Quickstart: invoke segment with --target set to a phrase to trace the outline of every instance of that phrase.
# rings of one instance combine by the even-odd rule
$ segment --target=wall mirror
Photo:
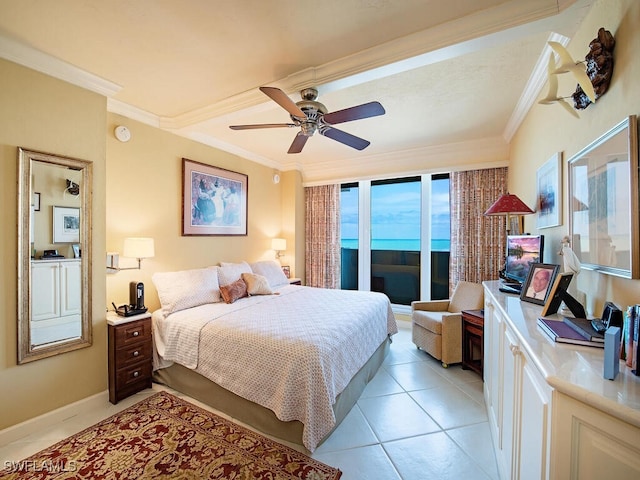
[[[638,167],[638,139],[637,120],[635,115],[629,117],[589,145],[569,160],[569,227],[573,248],[584,268],[627,278],[640,279],[640,261]]]
[[[28,362],[89,346],[92,342],[91,317],[91,206],[92,162],[27,150],[20,148],[18,154],[18,364]]]

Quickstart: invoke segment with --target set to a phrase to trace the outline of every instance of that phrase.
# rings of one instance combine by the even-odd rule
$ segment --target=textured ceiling
[[[0,56],[106,94],[110,110],[283,170],[299,168],[309,183],[332,179],[366,178],[408,172],[448,170],[454,160],[458,166],[505,161],[509,137],[545,82],[532,81],[546,55],[546,43],[551,34],[567,43],[591,4],[590,0],[326,0],[322,2],[302,0],[56,0],[0,0]],[[266,85],[281,87],[295,101],[300,100],[299,90],[313,85],[320,90],[320,100],[331,112],[377,99],[386,108],[386,115],[342,124],[340,129],[371,141],[371,146],[360,152],[316,133],[299,155],[286,153],[298,129],[281,129],[230,131],[230,124],[289,123],[289,114],[257,89]]]

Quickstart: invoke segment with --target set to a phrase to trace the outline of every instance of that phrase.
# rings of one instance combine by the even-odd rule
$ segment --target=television
[[[506,281],[522,284],[526,281],[530,268],[533,263],[542,263],[543,259],[544,235],[507,235],[506,258],[504,274]]]

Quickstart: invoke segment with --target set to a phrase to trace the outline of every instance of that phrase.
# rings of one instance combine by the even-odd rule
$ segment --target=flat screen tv
[[[541,263],[543,258],[544,239],[544,235],[507,235],[507,251],[504,275],[508,281],[517,282],[522,284],[526,281],[531,264],[536,263]]]

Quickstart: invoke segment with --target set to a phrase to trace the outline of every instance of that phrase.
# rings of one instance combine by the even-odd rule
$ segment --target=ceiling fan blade
[[[299,132],[294,139],[287,153],[290,154],[300,153],[301,152],[309,137],[305,135],[301,132]]]
[[[320,133],[325,136],[349,146],[358,150],[362,150],[371,144],[370,142],[361,138],[340,130],[333,128],[328,127],[328,128],[320,130]]]
[[[296,127],[296,125],[291,123],[279,123],[277,124],[263,124],[241,125],[233,125],[228,127],[231,129],[236,130],[259,129],[269,128],[292,127]]]
[[[299,118],[303,119],[307,118],[305,114],[282,90],[274,87],[260,87],[260,90],[292,115]]]
[[[331,125],[366,118],[382,115],[386,113],[382,105],[379,102],[375,101],[364,104],[333,112],[328,113],[324,115],[324,120]]]

